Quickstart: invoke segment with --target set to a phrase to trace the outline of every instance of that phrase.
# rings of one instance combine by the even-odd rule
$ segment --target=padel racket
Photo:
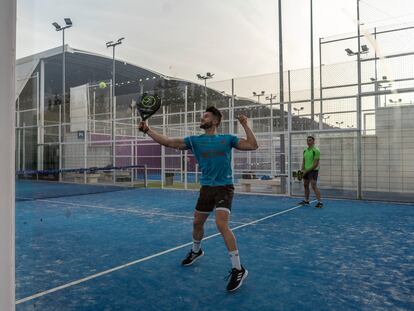
[[[141,115],[142,121],[146,120],[158,111],[161,106],[161,99],[158,95],[154,94],[143,93],[140,97],[139,95],[136,105],[136,107],[140,115]]]
[[[302,170],[297,170],[299,171],[293,171],[292,173],[292,177],[298,179],[296,180],[301,181],[303,179],[303,175],[304,175]]]

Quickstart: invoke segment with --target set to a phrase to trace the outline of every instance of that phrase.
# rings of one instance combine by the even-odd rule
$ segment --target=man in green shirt
[[[302,172],[303,172],[304,187],[305,199],[299,204],[304,205],[309,205],[309,201],[310,191],[309,185],[311,185],[314,192],[318,201],[315,207],[322,208],[323,204],[321,200],[321,196],[317,184],[318,175],[319,171],[320,151],[315,145],[315,138],[312,136],[307,136],[307,143],[308,147],[303,152]]]

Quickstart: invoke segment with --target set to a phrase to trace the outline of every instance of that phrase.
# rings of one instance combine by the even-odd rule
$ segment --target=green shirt
[[[313,146],[312,148],[307,148],[303,151],[304,163],[304,169],[306,170],[310,169],[313,165],[314,164],[314,160],[320,160],[320,151],[317,147]],[[315,170],[319,170],[319,166],[313,169]]]

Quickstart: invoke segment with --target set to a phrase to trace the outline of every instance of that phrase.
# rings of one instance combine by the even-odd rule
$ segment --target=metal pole
[[[65,86],[66,75],[65,53],[65,28],[63,28],[62,31],[63,42],[62,47],[62,99],[63,107],[64,123],[66,123],[66,100],[65,91],[66,93]]]
[[[22,149],[22,162],[23,170],[26,170],[26,135],[25,131],[26,129],[26,125],[24,121],[23,123],[23,127],[22,144],[23,144]]]
[[[130,165],[135,165],[134,160],[134,142],[131,138],[130,143]],[[134,180],[135,170],[133,167],[130,172],[131,176],[131,187],[135,186],[134,185]],[[133,136],[133,133],[132,134]]]
[[[204,91],[205,93],[205,107],[204,107],[206,110],[207,106],[207,88],[206,83],[207,79],[204,79],[205,85]]]
[[[37,117],[36,115],[37,135],[37,158],[36,162],[37,162],[36,170],[40,170],[42,169],[40,165],[43,163],[42,156],[42,138],[41,140],[43,126],[41,113],[42,113],[40,106],[40,103],[38,94],[36,94],[36,109]],[[44,81],[43,77],[44,73],[43,68],[44,70],[44,65],[43,60],[41,64],[42,78],[42,82]],[[36,90],[39,90],[38,84],[38,80],[36,83]],[[37,75],[38,77],[38,72]]]
[[[165,147],[163,146],[161,146],[161,188],[164,188],[165,182]],[[162,106],[163,130],[163,134],[165,137],[166,131],[166,110],[164,105]]]
[[[234,96],[235,90],[234,83],[234,79],[232,79],[231,82],[231,94],[229,115],[229,122],[230,122],[229,126],[230,134],[234,135],[235,130],[234,125],[234,106],[235,94]],[[234,169],[235,165],[234,158],[234,150],[232,147],[231,155],[231,159],[232,179],[234,183]]]
[[[21,170],[21,136],[20,115],[20,96],[18,96],[16,102],[16,120],[15,124],[16,128],[16,132],[15,134],[17,138],[17,147],[16,154],[17,152],[17,157],[16,162],[17,160],[16,166],[19,171]]]
[[[357,59],[358,77],[358,85],[357,108],[357,130],[358,128],[357,135],[357,172],[358,176],[357,181],[357,198],[362,200],[362,146],[361,123],[361,48],[360,25],[360,21],[359,0],[357,0],[357,25],[358,47]]]
[[[314,61],[313,40],[313,0],[310,0],[310,43],[311,71],[311,111],[312,129],[314,129],[314,78]]]
[[[232,92],[231,101],[231,119],[230,117],[231,123],[231,134],[234,134],[235,130],[234,125],[234,115],[235,97],[235,92],[234,79],[232,79],[231,82],[231,88]]]
[[[322,38],[319,38],[319,78],[320,84],[319,88],[320,96],[320,115],[319,126],[319,130],[322,130],[323,128],[323,89],[322,70],[322,53],[321,42]]]
[[[274,149],[273,130],[273,94],[270,94],[270,147],[271,165],[271,176],[275,175],[275,160]]]
[[[112,100],[114,104],[115,92],[115,44],[113,47],[113,56],[112,73]]]
[[[196,133],[196,104],[194,101],[193,106],[193,135],[197,134]]]
[[[292,108],[291,99],[290,70],[288,72],[288,101],[289,99],[288,108],[288,178],[287,176],[288,182],[288,195],[292,196],[292,179],[291,181],[292,173],[292,132]]]
[[[45,67],[45,63],[43,59],[40,66],[41,70],[40,81],[40,85],[36,86],[38,91],[40,89],[39,95],[36,96],[37,105],[38,109],[38,135],[39,135],[38,139],[39,147],[38,151],[39,156],[37,160],[38,164],[38,170],[44,170],[44,135],[45,131],[44,126],[45,125],[44,120],[44,114],[45,108],[44,110],[45,96],[45,73],[46,75]]]
[[[180,152],[180,182],[184,183],[185,176],[184,172],[184,168],[185,164],[183,163],[184,157],[184,153],[181,149]],[[182,108],[180,108],[179,117],[179,123],[180,127],[179,132],[179,136],[182,136],[182,127],[181,129],[182,121]]]
[[[148,175],[147,164],[145,164],[144,167],[144,185],[146,189],[148,186]]]
[[[96,92],[94,89],[93,94],[93,131],[95,134],[96,130]]]
[[[21,169],[21,130],[20,125],[17,129],[16,133],[17,137],[17,165],[16,165],[19,172]],[[18,122],[17,124],[19,124]]]
[[[137,136],[138,132],[137,127],[137,120],[136,116],[137,112],[135,108],[135,106],[133,110],[132,108],[132,118],[133,130],[133,165],[138,165],[138,154],[137,150],[138,146],[137,141]],[[138,177],[137,175],[138,169],[133,169],[134,179]],[[145,186],[146,188],[146,180],[144,180]],[[144,173],[144,179],[145,177],[145,171]]]
[[[378,87],[379,85],[378,81],[377,64],[377,52],[375,48],[374,62],[375,68],[375,75],[374,79],[375,79],[374,83],[374,87],[375,93],[379,92],[378,91]],[[375,108],[376,110],[379,106],[379,99],[380,101],[379,95],[375,94]],[[374,38],[376,41],[376,26],[374,29]]]
[[[112,75],[112,93],[111,100],[112,98],[111,117],[112,115],[111,122],[111,130],[112,150],[112,166],[116,166],[116,157],[115,130],[115,82],[115,44],[113,47],[113,54]],[[113,171],[113,181],[115,184],[116,180],[116,173],[114,169]]]
[[[281,1],[283,0],[278,0],[278,8],[279,30],[279,80],[280,86],[279,84],[280,98],[280,103],[281,125],[283,133],[285,129],[284,114],[284,92],[283,73],[284,75],[283,66],[283,42],[282,33],[283,35],[282,26],[282,10]],[[280,134],[280,167],[282,176],[285,172],[285,147],[284,134]],[[281,192],[285,194],[286,188],[286,178],[281,176]]]
[[[59,107],[59,126],[58,133],[59,137],[58,141],[59,145],[59,180],[61,183],[62,179],[62,173],[61,173],[63,161],[62,156],[63,155],[62,148],[62,118],[61,114],[62,110],[62,104],[60,104]]]
[[[85,119],[84,130],[84,164],[83,164],[85,169],[87,168],[88,168],[88,163],[87,159],[88,155],[87,153],[88,143],[87,134],[88,136],[88,122],[87,117],[88,113],[87,112],[88,110],[86,105],[84,112]],[[88,182],[87,178],[87,174],[86,169],[84,172],[84,182],[85,184]]]
[[[184,136],[188,136],[188,115],[187,117],[188,111],[188,87],[186,84],[185,89],[185,94],[184,99],[185,97],[185,101],[184,114],[185,112],[184,119]],[[188,152],[186,149],[184,152],[184,189],[188,189],[188,160],[187,162],[188,156]]]

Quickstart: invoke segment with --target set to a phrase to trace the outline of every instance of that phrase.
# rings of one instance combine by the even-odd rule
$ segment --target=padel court
[[[326,200],[324,209],[317,209],[312,206],[298,206],[299,198],[275,196],[235,194],[230,225],[237,237],[242,264],[248,269],[249,275],[240,289],[232,294],[225,291],[226,277],[231,266],[224,243],[216,228],[213,214],[207,222],[202,247],[206,255],[189,267],[182,267],[180,263],[191,246],[192,221],[194,205],[198,196],[197,191],[150,189],[134,189],[73,196],[29,199],[27,190],[57,191],[46,182],[19,181],[16,186],[16,310],[412,310],[414,306],[414,205],[347,200]]]

